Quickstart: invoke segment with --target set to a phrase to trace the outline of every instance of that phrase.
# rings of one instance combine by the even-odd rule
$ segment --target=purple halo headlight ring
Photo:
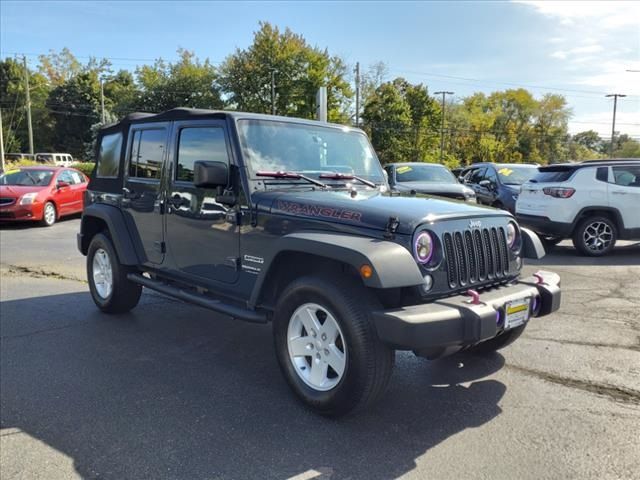
[[[422,231],[416,238],[414,245],[414,253],[418,262],[422,264],[426,264],[432,259],[434,251],[434,242],[432,237],[430,233],[426,231]]]
[[[507,231],[507,241],[509,248],[513,248],[516,242],[517,236],[517,229],[514,223],[510,222],[507,226],[506,233]]]

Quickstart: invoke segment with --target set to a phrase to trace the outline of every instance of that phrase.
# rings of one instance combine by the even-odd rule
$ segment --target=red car
[[[87,177],[79,171],[71,168],[53,167],[41,167],[22,167],[7,171],[0,175],[0,221],[40,221],[43,225],[51,226],[62,216],[83,212],[83,199],[88,183]]]

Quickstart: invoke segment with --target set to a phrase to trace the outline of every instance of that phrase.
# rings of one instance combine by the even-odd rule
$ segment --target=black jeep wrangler
[[[385,391],[394,362],[394,349],[411,350],[421,357],[435,358],[464,349],[490,353],[513,342],[524,330],[530,318],[546,315],[560,308],[559,276],[545,271],[528,278],[519,278],[523,256],[540,258],[545,252],[535,234],[520,228],[508,212],[420,195],[408,196],[390,192],[380,164],[365,134],[359,129],[304,120],[234,112],[176,109],[159,114],[133,114],[99,132],[96,164],[85,203],[77,246],[87,258],[87,274],[92,297],[102,312],[123,313],[137,306],[143,286],[234,318],[254,322],[272,321],[277,358],[287,382],[305,403],[325,415],[338,416],[369,405]]]

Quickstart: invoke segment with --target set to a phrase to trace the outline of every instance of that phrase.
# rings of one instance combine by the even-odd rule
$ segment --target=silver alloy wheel
[[[338,323],[335,318],[326,308],[314,303],[307,303],[296,309],[289,320],[287,335],[287,342],[289,358],[297,374],[305,384],[317,391],[328,391],[335,387],[343,377],[346,367],[348,354],[344,337]]]
[[[110,258],[107,252],[104,249],[100,248],[95,251],[93,258],[92,267],[93,279],[96,291],[102,299],[106,299],[111,295],[113,288],[113,276]]]
[[[596,221],[586,226],[583,235],[583,240],[586,247],[591,251],[598,252],[606,250],[610,245],[613,239],[613,230],[606,222]]]
[[[44,219],[47,224],[47,225],[51,225],[55,222],[56,214],[55,208],[52,203],[48,203],[45,205],[44,212]]]

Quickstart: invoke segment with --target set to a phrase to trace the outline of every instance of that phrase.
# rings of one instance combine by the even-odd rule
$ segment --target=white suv
[[[539,167],[539,173],[523,186],[516,204],[516,217],[521,224],[534,230],[549,244],[554,244],[565,238],[572,238],[574,245],[581,253],[591,256],[601,256],[611,252],[617,239],[640,240],[640,160],[626,159],[616,159]]]

